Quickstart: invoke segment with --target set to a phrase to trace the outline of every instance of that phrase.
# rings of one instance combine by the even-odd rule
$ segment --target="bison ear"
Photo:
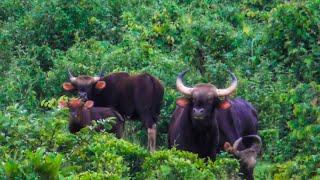
[[[95,87],[96,89],[101,90],[101,89],[105,88],[106,84],[104,81],[98,81]]]
[[[67,91],[70,91],[74,89],[74,86],[70,83],[63,83],[63,89]]]
[[[230,153],[234,150],[233,149],[229,142],[225,142],[224,147],[225,151]]]
[[[230,102],[226,99],[222,101],[219,105],[219,109],[226,110],[231,108],[232,106],[231,102]]]
[[[94,103],[93,101],[87,101],[84,105],[85,108],[88,109],[93,107]]]
[[[66,102],[60,101],[59,100],[58,105],[60,108],[67,108],[68,106],[68,104]]]
[[[176,100],[176,105],[180,106],[181,107],[186,107],[189,103],[190,105],[190,99],[184,98],[180,98]]]

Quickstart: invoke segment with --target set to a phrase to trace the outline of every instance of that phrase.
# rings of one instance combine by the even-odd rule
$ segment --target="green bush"
[[[271,10],[265,35],[266,35],[263,40],[263,44],[265,44],[265,50],[269,57],[273,66],[273,67],[281,65],[288,69],[288,71],[294,74],[296,80],[309,82],[314,78],[319,79],[320,77],[317,71],[319,68],[319,63],[317,63],[317,59],[319,59],[319,50],[318,39],[319,29],[318,27],[320,19],[318,15],[319,13],[319,1],[300,1],[298,2],[286,2],[282,4],[279,4]]]
[[[204,159],[197,158],[197,155],[187,152],[177,150],[174,148],[170,150],[164,150],[156,152],[151,154],[151,156],[147,157],[142,167],[144,167],[138,177],[142,179],[188,179],[192,178],[209,179],[217,179],[218,177],[222,177],[226,178],[226,175],[238,172],[239,164],[237,160],[228,158],[222,156],[217,158],[216,162],[214,164],[210,159],[206,163]]]
[[[225,176],[227,172],[230,173],[238,169],[239,164],[237,160],[221,156],[214,165],[210,160],[207,164],[203,159],[199,159],[195,154],[179,151],[174,149],[170,150],[161,150],[150,154],[142,147],[123,140],[116,139],[113,135],[106,133],[101,133],[95,132],[94,127],[88,127],[83,129],[78,133],[74,135],[67,132],[67,110],[60,110],[55,108],[47,114],[32,114],[26,117],[27,111],[21,106],[8,107],[5,111],[0,113],[1,125],[1,141],[0,151],[3,155],[0,159],[3,163],[0,166],[0,178],[37,178],[46,179],[51,178],[55,179],[62,178],[78,178],[82,179],[95,178],[128,179],[131,177],[143,177],[147,178],[168,176],[175,177],[177,172],[181,177],[216,177],[216,172],[221,176]],[[166,166],[176,169],[174,171],[162,172]],[[48,103],[42,102],[48,106],[52,106]],[[165,159],[168,159],[171,165],[167,163]],[[52,100],[56,105],[57,101]]]
[[[237,171],[237,162],[223,154],[214,163],[210,162],[206,163],[192,154],[175,150],[167,150],[167,132],[171,114],[175,107],[175,101],[181,94],[175,90],[175,81],[178,74],[186,69],[191,69],[185,78],[185,83],[190,86],[202,82],[214,83],[219,89],[228,86],[230,82],[227,70],[234,72],[239,81],[238,90],[232,97],[239,96],[252,103],[259,113],[259,134],[263,137],[262,164],[258,163],[256,174],[257,179],[317,179],[319,175],[319,126],[319,27],[319,4],[317,0],[305,1],[255,0],[235,1],[203,0],[189,1],[123,1],[113,0],[75,1],[55,0],[51,1],[21,0],[6,0],[0,3],[0,151],[0,179],[34,179],[38,178],[69,179],[81,179],[104,178],[117,179],[144,178],[149,179],[156,178],[163,179],[165,175],[171,178],[217,178],[217,174],[223,178]],[[67,111],[56,109],[57,101],[74,95],[63,91],[61,84],[68,80],[66,71],[68,67],[77,75],[97,75],[103,63],[107,65],[105,74],[121,71],[137,74],[146,72],[158,78],[163,84],[165,91],[163,106],[158,124],[157,141],[160,150],[150,155],[145,149],[147,138],[146,131],[142,122],[130,122],[126,124],[125,140],[118,140],[106,133],[96,133],[90,128],[86,128],[75,136],[67,132]]]

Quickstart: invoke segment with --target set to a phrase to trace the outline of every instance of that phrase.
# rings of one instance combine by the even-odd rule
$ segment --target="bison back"
[[[124,119],[118,112],[111,108],[99,107],[95,107],[90,109],[91,116],[91,120],[99,120],[106,119],[114,117],[115,119],[115,121],[109,124],[113,127],[112,128],[111,130],[107,130],[107,132],[115,134],[117,138],[121,138],[124,130],[124,123],[125,123]],[[104,129],[103,127],[99,127],[99,130]]]
[[[220,134],[219,145],[219,151],[224,149],[223,147],[225,142],[228,142],[232,144],[239,138],[243,136],[249,135],[253,135],[257,134],[258,122],[257,113],[253,106],[244,100],[238,98],[234,99],[229,99],[232,105],[229,109],[224,110],[218,109],[216,110],[216,114],[219,127]],[[239,147],[240,150],[245,149],[241,143]]]

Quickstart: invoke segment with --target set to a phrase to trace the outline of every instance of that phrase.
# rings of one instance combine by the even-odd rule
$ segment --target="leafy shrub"
[[[229,174],[233,173],[237,173],[239,166],[238,160],[233,159],[218,157],[215,163],[214,163],[209,160],[206,163],[204,159],[198,159],[197,155],[187,152],[177,150],[174,148],[170,150],[164,150],[152,153],[150,157],[147,157],[142,167],[144,167],[138,177],[145,179],[180,179],[199,178],[204,179],[221,177],[225,177],[227,173]]]
[[[8,179],[25,178],[31,179],[39,177],[43,179],[46,179],[51,178],[56,179],[60,176],[61,176],[71,170],[71,168],[67,168],[63,170],[61,166],[63,162],[63,155],[59,154],[51,153],[52,152],[45,154],[45,149],[39,149],[34,153],[28,150],[24,153],[26,153],[28,157],[29,158],[22,161],[22,162],[17,160],[11,159],[10,159],[5,163],[3,168],[5,177],[10,178]]]
[[[53,111],[50,115],[44,115],[40,118],[35,117],[35,115],[27,116],[21,116],[21,113],[25,114],[26,110],[21,107],[10,107],[5,113],[1,113],[2,126],[1,143],[1,150],[5,156],[0,157],[3,163],[3,170],[1,164],[0,168],[4,174],[1,176],[6,177],[25,178],[23,177],[34,178],[38,177],[45,178],[58,178],[58,176],[68,176],[78,172],[93,171],[97,173],[105,173],[103,177],[125,177],[134,172],[140,167],[146,154],[146,150],[122,140],[117,140],[113,135],[95,132],[93,128],[84,128],[78,135],[72,135],[67,132],[66,125],[66,114],[58,110]],[[29,150],[20,150],[20,148],[27,149]],[[64,156],[59,153],[61,153],[66,154]],[[128,166],[132,167],[131,171]]]
[[[216,178],[219,173],[222,178],[237,168],[235,160],[222,155],[215,163],[205,163],[194,155],[176,150],[166,150],[166,135],[171,114],[175,107],[175,101],[181,94],[175,90],[175,80],[178,74],[185,69],[191,70],[185,78],[186,84],[190,85],[201,82],[208,82],[224,88],[230,83],[227,70],[231,70],[239,79],[238,91],[232,96],[240,96],[254,105],[259,113],[259,133],[263,138],[263,162],[255,177],[262,179],[278,178],[283,179],[315,179],[319,177],[319,158],[316,153],[319,149],[319,72],[319,39],[319,2],[315,0],[307,1],[254,0],[236,1],[143,1],[72,1],[56,0],[48,2],[36,1],[6,0],[0,3],[0,123],[0,179],[17,178],[46,178],[46,174],[53,178],[78,179],[103,178],[126,179],[139,177],[144,178],[164,178],[162,172],[173,178],[182,177]],[[106,74],[118,71],[124,71],[134,74],[147,72],[161,80],[165,88],[165,93],[163,106],[158,124],[157,144],[164,149],[149,155],[144,148],[128,142],[145,145],[147,136],[142,122],[130,122],[127,126],[126,140],[119,141],[105,133],[98,134],[88,127],[75,136],[67,132],[67,112],[55,108],[58,99],[63,95],[73,96],[62,90],[61,84],[68,80],[66,71],[69,66],[75,75],[97,75],[102,64],[106,64]],[[55,164],[53,169],[49,164]]]
[[[31,9],[32,5],[33,5],[32,2],[28,1],[20,0],[15,1],[7,0],[3,0],[0,4],[0,21],[11,21],[19,18],[22,16]]]
[[[0,114],[0,118],[2,121],[1,132],[1,142],[0,151],[3,155],[0,159],[3,163],[0,167],[0,178],[51,178],[56,179],[64,177],[85,179],[90,178],[105,178],[120,179],[134,177],[143,177],[147,178],[156,177],[175,176],[176,172],[180,174],[180,177],[215,177],[216,173],[223,177],[227,173],[236,172],[239,166],[239,161],[222,156],[214,164],[209,160],[206,164],[204,159],[200,159],[194,154],[173,149],[171,150],[163,150],[148,154],[146,149],[123,140],[116,139],[113,135],[106,133],[99,133],[94,131],[94,127],[89,127],[83,128],[80,132],[75,135],[67,133],[66,110],[59,110],[55,108],[48,114],[43,114],[39,117],[35,114],[25,117],[27,111],[21,106],[16,106],[7,108],[6,111]],[[166,166],[174,168],[174,172],[161,172],[164,170],[168,170]],[[11,136],[14,131],[16,136]],[[19,148],[28,149],[23,151]],[[165,160],[168,159],[169,165]]]
[[[319,7],[318,9],[319,2],[315,1],[303,1],[301,2],[287,2],[282,4],[278,4],[275,8],[271,10],[270,16],[264,39],[266,47],[266,52],[272,61],[273,66],[281,64],[290,71],[294,73],[296,79],[300,81],[310,81],[314,78],[319,79],[319,75],[317,71],[319,68],[319,63],[315,60],[319,58],[319,53],[318,38],[319,30],[318,25],[320,20],[318,15],[319,13]]]
[[[292,113],[291,120],[287,122],[290,129],[290,132],[288,136],[289,142],[293,141],[297,143],[290,143],[290,147],[286,142],[282,142],[282,146],[277,147],[283,147],[279,153],[279,157],[282,154],[290,154],[289,159],[294,155],[294,160],[282,163],[276,165],[277,169],[274,171],[275,177],[284,178],[291,178],[295,177],[306,178],[310,178],[314,176],[319,176],[318,167],[319,169],[319,157],[317,153],[320,147],[319,144],[320,140],[319,133],[320,128],[319,124],[319,120],[320,110],[318,105],[319,99],[319,86],[314,81],[309,84],[302,84],[298,85],[295,89],[290,90],[287,94],[282,94],[283,101],[290,103],[293,107]]]
[[[86,39],[94,36],[100,39],[110,40],[113,41],[115,37],[118,37],[116,29],[111,30],[118,21],[120,14],[118,11],[111,11],[115,6],[116,1],[99,1],[99,0],[87,2],[83,1],[80,2],[72,1],[55,0],[55,1],[37,3],[37,6],[33,8],[17,21],[18,25],[16,29],[12,29],[11,31],[17,33],[16,39],[26,45],[33,44],[40,46],[47,45],[51,48],[65,50],[74,43],[75,38],[80,37]],[[21,33],[19,32],[27,30],[27,33]]]

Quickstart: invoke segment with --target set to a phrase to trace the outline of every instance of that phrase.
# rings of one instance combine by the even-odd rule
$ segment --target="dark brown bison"
[[[112,73],[102,78],[104,69],[103,67],[98,76],[94,77],[88,76],[82,76],[74,77],[68,68],[70,83],[64,83],[63,88],[68,91],[76,90],[81,98],[94,101],[96,107],[111,107],[117,110],[122,115],[132,118],[140,118],[144,123],[148,132],[148,147],[152,152],[156,147],[156,126],[163,98],[164,89],[160,81],[148,74],[130,75],[124,72]]]
[[[107,132],[115,134],[117,138],[121,138],[124,130],[124,122],[125,124],[123,117],[116,111],[110,108],[102,107],[92,107],[94,103],[92,102],[94,101],[81,102],[83,101],[76,99],[78,100],[71,100],[68,102],[59,102],[59,106],[64,108],[68,108],[70,112],[69,126],[69,130],[71,133],[75,133],[79,131],[83,128],[87,126],[92,126],[92,121],[95,120],[101,120],[113,117],[116,119],[115,122],[111,123],[112,129],[107,131]],[[103,129],[105,129],[104,128],[100,126],[95,130],[99,131]]]
[[[251,105],[245,101],[240,99],[228,99],[220,100],[219,97],[226,97],[234,92],[237,86],[237,79],[231,72],[232,81],[231,85],[225,89],[219,89],[215,86],[211,84],[198,84],[191,88],[184,86],[182,82],[183,77],[187,71],[185,71],[179,75],[176,82],[177,89],[184,94],[190,96],[190,98],[181,98],[176,101],[177,106],[172,116],[169,128],[168,136],[169,148],[176,146],[178,149],[185,150],[196,153],[201,157],[210,157],[211,160],[215,160],[216,153],[223,149],[224,143],[228,142],[233,143],[239,138],[246,135],[257,134],[257,114]],[[240,143],[239,148],[245,149],[243,143]]]
[[[217,121],[215,119],[214,115],[209,115],[208,117],[201,119],[192,117],[192,108],[193,104],[191,100],[186,98],[181,98],[176,101],[177,106],[175,110],[172,115],[168,133],[168,138],[169,148],[175,147],[178,149],[196,153],[199,157],[204,158],[209,157],[213,161],[215,160],[217,149],[218,148],[219,132]]]
[[[216,113],[219,108],[226,108],[219,98],[219,96],[227,96],[236,90],[237,80],[235,76],[231,73],[233,81],[230,87],[225,89],[217,89],[213,84],[198,84],[191,88],[184,86],[182,82],[182,78],[188,71],[184,71],[177,77],[176,84],[177,90],[186,95],[191,96],[190,98],[177,99],[177,107],[172,116],[171,123],[170,122],[168,137],[169,147],[175,146],[180,149],[196,153],[202,158],[207,157],[214,161],[217,153],[219,142],[219,129],[217,119],[218,113]]]

